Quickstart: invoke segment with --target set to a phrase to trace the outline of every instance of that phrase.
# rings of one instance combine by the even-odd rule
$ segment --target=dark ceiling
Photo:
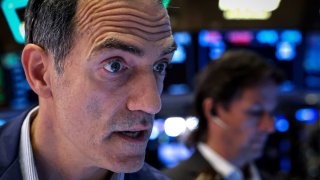
[[[253,21],[233,20],[232,21],[223,19],[222,12],[218,8],[218,0],[199,0],[195,1],[189,0],[172,0],[168,8],[172,21],[173,31],[197,31],[201,29],[244,29],[251,28],[249,29],[272,28],[296,28],[303,31],[314,30],[320,30],[320,15],[319,17],[320,0],[282,0],[279,8],[274,11],[270,19],[265,21],[257,20]],[[19,45],[14,41],[2,12],[0,14],[0,53],[22,49],[23,45]],[[20,10],[19,14],[22,19],[23,10]]]

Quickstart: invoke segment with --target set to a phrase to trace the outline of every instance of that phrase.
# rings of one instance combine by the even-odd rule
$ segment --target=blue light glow
[[[161,162],[163,162],[166,166],[167,167],[173,167],[179,163],[181,161],[186,159],[190,157],[192,153],[189,149],[187,149],[185,145],[181,144],[173,143],[162,143],[164,144],[160,144],[158,154],[158,156]]]
[[[294,90],[295,88],[295,86],[291,81],[287,80],[289,81],[285,81],[285,82],[281,84],[280,89],[280,91],[285,92],[289,92]]]
[[[29,104],[27,97],[18,97],[14,99],[10,102],[10,107],[14,109],[22,109],[26,108]]]
[[[190,44],[191,46],[192,40],[190,33],[186,32],[175,32],[174,34],[173,32],[173,36],[175,40],[175,42],[178,44],[185,45],[189,46]]]
[[[263,31],[259,31],[256,36],[258,42],[259,42],[263,44],[268,44],[272,45],[276,43],[278,41],[279,37],[277,31],[273,30],[261,30]]]
[[[187,56],[186,52],[185,47],[181,46],[183,45],[177,44],[177,49],[174,53],[171,63],[174,64],[180,64],[185,62],[187,58]]]
[[[11,69],[15,74],[16,72],[18,73],[22,72],[22,69],[21,69],[17,67],[21,66],[21,65],[20,56],[19,58],[18,54],[14,53],[7,53],[3,58],[3,60],[1,62],[4,67],[4,68]],[[18,70],[19,72],[17,72]]]
[[[152,132],[149,139],[152,140],[154,140],[158,138],[159,134],[159,129],[155,126],[153,126],[152,131]]]
[[[281,33],[281,37],[282,41],[284,41],[296,44],[300,44],[302,40],[302,35],[300,31],[296,30],[286,30]]]
[[[216,31],[208,31],[204,30],[199,32],[199,45],[203,47],[208,47],[213,46],[213,45],[222,41],[222,36],[220,32]]]
[[[284,116],[280,115],[276,117],[275,122],[275,129],[279,132],[284,132],[288,131],[290,124],[289,126],[289,122]]]
[[[304,67],[307,72],[311,74],[319,74],[320,72],[320,60],[319,62],[320,53],[319,48],[320,50],[320,33],[311,33],[309,34],[308,34],[306,43],[307,43],[306,48],[304,64]]]
[[[16,42],[23,44],[25,40],[25,33],[22,27],[24,24],[19,18],[16,10],[21,8],[25,8],[27,4],[28,0],[3,0],[1,4],[1,7],[5,17],[9,25],[11,31]]]
[[[313,108],[303,108],[305,109],[300,109],[296,111],[295,116],[298,121],[309,123],[312,123],[318,120],[319,114],[318,110]]]
[[[1,119],[0,120],[0,126],[2,126],[7,122],[5,120]]]
[[[210,49],[209,56],[211,60],[215,60],[219,58],[225,51],[226,50],[225,43],[222,41],[215,43],[211,45]]]
[[[291,169],[291,160],[289,158],[285,157],[283,157],[282,159],[281,157],[280,164],[280,170],[285,172],[289,172]]]
[[[320,88],[320,77],[316,76],[307,76],[305,80],[306,85],[309,87],[316,88]]]
[[[155,119],[153,125],[152,132],[149,139],[152,140],[156,140],[163,131],[163,119]]]
[[[276,56],[278,60],[283,61],[290,61],[294,59],[296,55],[296,52],[295,45],[291,43],[287,42],[281,42],[277,44],[276,49]]]
[[[190,92],[190,89],[188,85],[186,84],[173,84],[169,86],[168,89],[168,94],[173,95],[181,95],[186,94]]]

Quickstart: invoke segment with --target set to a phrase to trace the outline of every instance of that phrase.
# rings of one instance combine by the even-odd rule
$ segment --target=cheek
[[[85,111],[86,113],[90,118],[91,116],[93,121],[98,119],[102,119],[101,118],[103,115],[102,103],[102,99],[97,97],[92,97],[94,98],[90,98],[86,104]]]
[[[159,94],[162,94],[163,88],[163,84],[164,78],[161,78],[161,79],[157,81],[157,85]]]

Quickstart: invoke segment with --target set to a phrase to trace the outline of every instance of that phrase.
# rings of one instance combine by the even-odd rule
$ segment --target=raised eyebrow
[[[177,45],[175,41],[173,41],[171,45],[163,50],[161,54],[161,56],[166,56],[164,55],[170,54],[176,51],[177,49]]]
[[[103,41],[103,42],[98,44],[97,46],[93,48],[92,52],[94,53],[100,51],[104,49],[116,49],[131,53],[132,54],[142,57],[144,55],[144,51],[141,49],[137,47],[126,42],[122,41],[118,39],[113,38],[109,38]]]

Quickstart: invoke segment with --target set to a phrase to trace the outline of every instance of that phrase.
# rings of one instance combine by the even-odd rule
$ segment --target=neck
[[[215,131],[208,131],[212,133],[211,134],[209,133],[207,137],[208,137],[205,143],[212,149],[222,157],[236,167],[240,169],[245,165],[249,163],[246,161],[246,157],[241,156],[242,154],[237,152],[236,148],[233,148],[232,143],[232,139],[229,139],[227,133],[224,133],[224,130],[217,128],[213,130]]]
[[[112,173],[104,169],[99,168],[92,165],[84,161],[84,159],[79,151],[71,144],[67,140],[59,138],[59,132],[54,128],[54,119],[49,119],[55,117],[53,116],[43,115],[43,109],[39,109],[37,116],[32,120],[31,129],[31,141],[34,158],[39,178],[40,179],[49,179],[47,180],[56,179],[105,179],[111,177]]]

